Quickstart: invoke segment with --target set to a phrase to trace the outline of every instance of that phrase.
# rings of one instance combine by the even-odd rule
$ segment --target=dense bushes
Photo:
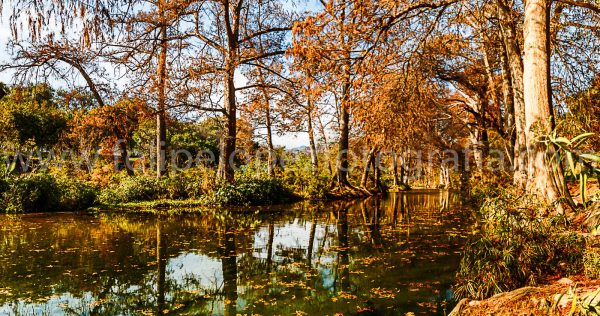
[[[144,176],[118,178],[115,183],[102,191],[99,201],[106,204],[113,204],[168,199],[172,200],[191,199],[202,199],[205,204],[210,205],[268,205],[288,202],[297,198],[292,191],[286,188],[282,182],[275,179],[258,179],[246,177],[238,179],[235,184],[226,183],[212,187],[207,184],[207,178],[200,173],[190,173],[186,172],[162,179]]]
[[[128,202],[153,200],[154,199],[159,199],[161,192],[160,182],[155,178],[140,176],[135,177],[125,177],[112,184],[107,188],[103,189],[98,199],[103,203],[112,204]]]
[[[240,179],[234,184],[222,184],[208,201],[210,204],[223,205],[269,205],[290,202],[298,198],[290,189],[289,191],[279,180],[273,179]]]
[[[107,204],[112,204],[167,199],[175,200],[190,199],[199,199],[213,191],[211,182],[215,179],[210,170],[198,169],[193,169],[182,173],[178,173],[171,176],[158,179],[153,176],[131,176],[121,175],[114,178],[109,186],[102,191],[99,198],[100,202]]]
[[[66,177],[59,177],[45,173],[35,173],[12,178],[3,179],[0,183],[0,209],[5,212],[12,213],[41,212],[64,211],[71,211],[84,209],[93,205],[96,201],[97,189],[89,184]]]
[[[461,298],[466,297],[477,299],[484,299],[498,293],[538,283],[550,274],[564,276],[580,272],[583,267],[582,251],[585,247],[585,240],[574,232],[568,230],[563,219],[542,217],[537,215],[545,212],[545,207],[528,196],[516,196],[505,192],[494,198],[488,199],[480,210],[484,223],[481,234],[466,246],[457,280],[456,295]]]

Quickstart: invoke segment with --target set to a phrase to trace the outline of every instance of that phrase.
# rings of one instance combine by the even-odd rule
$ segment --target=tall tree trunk
[[[240,18],[238,9],[242,2],[232,5],[228,0],[223,3],[223,17],[225,24],[225,31],[227,46],[225,56],[224,79],[224,131],[221,136],[220,143],[219,166],[218,165],[217,177],[222,180],[233,183],[235,179],[234,156],[236,150],[237,128],[237,111],[236,90],[234,80],[236,65],[238,59],[239,35],[239,26]]]
[[[345,101],[342,101],[340,117],[340,137],[338,145],[338,149],[337,166],[336,174],[337,182],[339,186],[350,186],[348,179],[349,165],[348,157],[349,151],[349,125],[350,115]]]
[[[260,89],[264,99],[265,105],[265,124],[267,132],[267,138],[268,156],[267,160],[268,164],[268,173],[269,177],[274,177],[275,173],[276,158],[272,136],[272,126],[270,106],[270,97],[268,92],[266,88],[266,82],[261,68],[257,66],[259,77],[260,83],[262,86]]]
[[[272,126],[270,109],[268,101],[265,109],[267,134],[268,157],[268,173],[269,177],[275,177],[275,170],[276,158],[274,146],[272,136]]]
[[[556,185],[552,165],[548,163],[545,143],[539,142],[539,137],[551,133],[553,129],[553,113],[551,103],[551,96],[549,66],[549,15],[549,0],[527,0],[525,8],[524,37],[524,89],[526,121],[526,135],[529,163],[528,172],[527,191],[548,202],[553,202],[562,197],[561,189]],[[558,170],[557,174],[562,174],[562,170]]]
[[[339,116],[340,124],[340,134],[338,147],[337,168],[336,173],[337,183],[339,187],[344,187],[354,189],[350,184],[348,180],[349,164],[348,158],[349,156],[349,140],[350,118],[350,112],[349,105],[351,90],[351,64],[350,60],[351,54],[347,49],[343,53],[344,57],[342,91]],[[341,13],[339,29],[340,27],[339,43],[341,47],[346,47],[346,34],[345,26],[346,18],[345,9]]]
[[[363,172],[361,179],[361,187],[366,190],[368,190],[368,182],[369,172],[374,159],[374,154],[376,150],[373,146],[369,151],[365,160]]]
[[[167,62],[168,45],[167,38],[167,30],[164,4],[164,0],[159,1],[159,9],[161,12],[162,25],[160,31],[160,49],[157,72],[158,82],[158,102],[156,118],[156,159],[157,163],[156,167],[157,177],[161,177],[166,174],[167,170],[166,165],[166,106]]]
[[[500,108],[497,95],[497,87],[494,79],[493,72],[489,57],[488,51],[485,44],[485,37],[480,30],[482,43],[480,48],[483,54],[487,80],[488,81],[487,86],[487,90],[489,97],[494,105]],[[502,130],[503,123],[502,116],[498,114],[497,122],[499,130]]]
[[[512,13],[512,9],[506,4],[505,0],[496,0],[498,11],[498,17],[500,22],[501,30],[510,70],[514,101],[514,106],[515,130],[516,136],[515,143],[514,164],[515,168],[514,177],[514,184],[518,187],[524,189],[526,184],[528,167],[527,149],[525,133],[525,110],[523,72],[523,62],[521,54],[521,50],[516,37],[516,28]]]
[[[408,176],[406,170],[406,159],[404,156],[404,154],[401,154],[400,157],[400,183],[407,186],[408,184]]]
[[[510,67],[508,64],[508,59],[506,55],[506,49],[503,45],[503,49],[501,55],[502,75],[503,97],[503,101],[505,109],[504,128],[505,134],[510,138],[508,139],[510,146],[509,145],[510,161],[514,169],[515,156],[514,158],[516,140],[515,119],[514,95],[511,80],[511,74]]]
[[[312,116],[313,106],[312,102],[309,98],[307,113],[307,122],[309,141],[310,148],[311,164],[314,173],[318,173],[318,160],[316,144],[314,137],[313,118]]]
[[[230,65],[226,71],[224,84],[225,86],[225,108],[224,119],[225,131],[222,133],[220,141],[220,150],[218,172],[218,177],[222,180],[232,183],[234,182],[234,165],[233,167],[235,149],[236,145],[237,129],[236,123],[237,121],[237,109],[235,96],[234,73],[234,68]]]
[[[119,150],[121,157],[120,156],[120,161],[122,162],[126,172],[128,176],[133,176],[134,174],[133,166],[132,166],[130,161],[129,160],[129,156],[128,151],[127,144],[124,140],[120,142],[120,150]]]
[[[328,152],[329,152],[329,142],[326,133],[325,128],[320,116],[316,116],[319,124],[319,129],[325,145]],[[329,156],[329,155],[326,156],[327,164],[327,171],[328,169],[330,175],[334,174],[333,173],[333,169],[331,164],[331,160]]]
[[[392,159],[393,167],[392,165],[393,179],[393,185],[394,187],[398,187],[400,183],[398,172],[398,158],[395,152],[392,155]]]

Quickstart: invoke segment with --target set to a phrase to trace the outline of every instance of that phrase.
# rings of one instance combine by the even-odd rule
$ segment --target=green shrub
[[[240,179],[234,184],[222,184],[212,196],[209,203],[219,205],[269,205],[285,203],[297,199],[297,196],[283,185],[281,181],[274,179]]]
[[[6,191],[2,193],[2,206],[5,212],[12,213],[39,212],[44,211],[58,211],[60,207],[61,190],[55,178],[47,174],[28,174],[11,180]]]
[[[76,180],[66,177],[58,177],[57,180],[61,192],[59,204],[62,210],[71,211],[84,210],[94,205],[96,202],[98,194],[98,188],[95,186],[83,181]]]
[[[161,185],[165,193],[169,199],[199,199],[208,194],[214,192],[216,180],[214,170],[207,168],[197,167],[183,172],[177,173],[170,177],[160,180],[162,181]]]
[[[119,179],[101,192],[98,200],[103,203],[110,204],[124,203],[128,202],[145,201],[159,199],[162,190],[160,181],[156,178],[144,176],[128,176]]]
[[[118,175],[112,179],[112,184],[102,191],[99,198],[100,202],[107,204],[113,204],[168,199],[174,200],[189,199],[199,199],[213,191],[211,181],[214,181],[214,176],[211,170],[200,168],[195,168],[180,173],[176,173],[170,176],[159,179],[149,176],[130,176]]]
[[[14,213],[66,211],[82,210],[91,206],[96,202],[97,190],[94,186],[65,176],[55,176],[45,173],[32,173],[13,178],[9,178],[0,180],[0,208],[5,212]]]
[[[313,175],[315,174],[310,174],[296,173],[292,171],[287,171],[284,175],[283,182],[295,192],[304,197],[310,199],[324,199],[329,191],[331,180],[329,176],[321,174]]]
[[[484,299],[499,293],[530,285],[534,285],[550,274],[568,275],[582,271],[582,250],[585,246],[585,240],[575,233],[569,231],[561,218],[545,218],[536,216],[546,207],[537,203],[528,196],[517,196],[504,192],[496,198],[488,199],[481,209],[484,224],[480,236],[467,244],[457,277],[456,295],[460,298]]]

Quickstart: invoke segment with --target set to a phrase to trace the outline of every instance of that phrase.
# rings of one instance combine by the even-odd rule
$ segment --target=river
[[[452,307],[452,285],[472,222],[461,206],[456,194],[446,191],[413,191],[359,201],[311,203],[307,202],[252,211],[170,216],[65,213],[12,216],[0,215],[0,315],[245,315],[404,315],[408,313],[444,316]]]

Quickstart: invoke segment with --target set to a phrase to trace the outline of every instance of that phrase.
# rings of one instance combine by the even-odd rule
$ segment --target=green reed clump
[[[486,200],[480,211],[483,222],[481,234],[466,246],[457,277],[455,292],[458,298],[485,299],[498,293],[512,290],[525,286],[534,285],[544,280],[549,275],[563,276],[576,273],[582,270],[583,264],[582,250],[585,246],[585,240],[574,232],[569,231],[564,219],[560,217],[549,218],[537,215],[546,213],[548,206],[542,205],[530,196],[516,195],[509,192],[500,192],[497,197]]]

